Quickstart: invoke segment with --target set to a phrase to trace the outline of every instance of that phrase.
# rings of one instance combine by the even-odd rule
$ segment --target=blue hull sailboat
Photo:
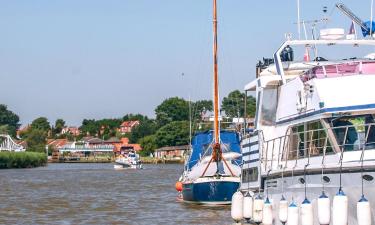
[[[179,187],[181,187],[182,199],[187,202],[191,202],[207,204],[231,204],[232,195],[239,189],[241,168],[240,167],[241,160],[240,141],[239,135],[234,131],[220,131],[219,112],[218,69],[217,44],[217,13],[216,0],[213,0],[213,31],[214,35],[213,44],[213,81],[214,85],[213,96],[213,111],[214,115],[213,130],[195,135],[192,141],[191,155],[186,163],[184,172],[180,179]]]
[[[234,131],[220,131],[222,154],[222,160],[217,162],[212,162],[213,131],[209,131],[195,135],[192,141],[192,152],[187,162],[184,174],[182,178],[182,197],[185,202],[193,202],[207,204],[230,204],[231,199],[233,194],[238,190],[240,181],[239,177],[240,173],[241,153],[239,135]]]

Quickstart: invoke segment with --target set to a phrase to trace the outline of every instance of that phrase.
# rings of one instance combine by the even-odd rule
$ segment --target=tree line
[[[208,129],[204,127],[196,127],[196,124],[201,123],[205,115],[209,114],[212,110],[213,105],[211,100],[188,101],[182,98],[176,97],[172,97],[165,100],[154,109],[156,118],[150,118],[141,114],[127,114],[121,118],[105,119],[96,120],[94,119],[84,119],[79,129],[80,133],[77,137],[69,133],[61,134],[62,129],[66,126],[66,122],[62,119],[57,119],[52,126],[46,117],[40,117],[32,121],[29,127],[17,137],[26,141],[29,151],[43,151],[46,144],[47,138],[66,138],[70,140],[79,140],[86,136],[94,136],[106,140],[115,137],[119,138],[124,137],[129,138],[130,143],[139,143],[143,149],[141,155],[148,155],[158,148],[166,146],[184,145],[189,143],[189,121],[191,120],[195,130]],[[239,117],[243,117],[245,110],[244,102],[245,94],[237,90],[231,92],[228,96],[224,97],[221,106],[222,111],[228,118]],[[15,137],[16,131],[20,127],[18,115],[7,109],[6,105],[0,105],[0,133],[8,133]],[[138,126],[134,127],[130,133],[122,134],[118,129],[123,122],[137,120],[140,122]],[[255,113],[255,98],[251,96],[247,96],[247,117],[253,117]]]

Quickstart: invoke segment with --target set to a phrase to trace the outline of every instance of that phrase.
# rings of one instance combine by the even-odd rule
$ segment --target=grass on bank
[[[21,168],[32,168],[41,166],[45,166],[47,163],[47,159],[46,154],[42,153],[32,152],[0,152],[0,169]]]

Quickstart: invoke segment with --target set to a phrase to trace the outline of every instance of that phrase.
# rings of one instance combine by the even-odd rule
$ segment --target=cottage
[[[130,133],[134,127],[138,126],[141,123],[137,120],[133,121],[125,121],[120,125],[119,132],[123,134],[128,133]]]

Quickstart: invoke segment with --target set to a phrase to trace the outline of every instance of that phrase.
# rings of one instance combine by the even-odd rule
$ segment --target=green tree
[[[46,133],[51,129],[50,124],[47,119],[46,117],[40,117],[32,121],[31,126],[30,125],[32,131],[33,130],[40,130],[46,132]]]
[[[141,121],[139,125],[133,128],[131,133],[130,134],[129,139],[130,143],[138,143],[140,139],[153,134],[155,133],[157,129],[157,125],[155,121],[147,119],[148,120],[145,120]]]
[[[201,120],[201,116],[207,113],[208,112],[213,110],[213,104],[212,100],[199,100],[192,104],[192,112],[193,116],[192,116],[194,120]]]
[[[45,150],[46,140],[47,136],[47,132],[43,130],[39,129],[31,129],[28,133],[26,140],[27,147],[27,151],[42,152],[46,151]]]
[[[20,126],[19,121],[19,116],[12,112],[13,111],[8,110],[6,105],[0,104],[0,126],[4,126],[5,125],[7,126],[6,130],[10,135],[14,136],[16,135],[16,131],[19,127]]]
[[[95,136],[99,134],[99,130],[100,128],[99,123],[98,125],[94,119],[84,119],[81,126],[79,128],[84,135],[88,135]]]
[[[160,128],[156,133],[156,143],[158,147],[168,146],[172,146],[185,145],[189,143],[189,122],[187,121],[174,121]]]
[[[65,121],[62,119],[58,119],[55,121],[54,132],[56,134],[60,134],[62,130],[65,126]]]
[[[225,114],[230,117],[243,117],[244,115],[244,107],[245,93],[241,93],[238,89],[229,93],[228,96],[223,98],[222,105],[221,107],[224,112],[225,110]],[[256,108],[255,98],[251,96],[247,96],[247,116],[253,117],[255,114],[255,106]]]
[[[122,119],[122,121],[133,121],[137,120],[141,121],[148,120],[148,117],[141,114],[126,114]]]
[[[163,126],[173,121],[180,121],[189,120],[189,103],[183,99],[181,98],[176,97],[172,97],[165,100],[159,105],[157,107],[155,110],[156,116],[156,120],[159,127]]]
[[[141,144],[142,150],[140,151],[140,155],[143,156],[148,156],[152,153],[154,153],[154,151],[157,147],[156,139],[156,135],[151,135],[144,137],[140,139],[139,140],[140,146]]]

